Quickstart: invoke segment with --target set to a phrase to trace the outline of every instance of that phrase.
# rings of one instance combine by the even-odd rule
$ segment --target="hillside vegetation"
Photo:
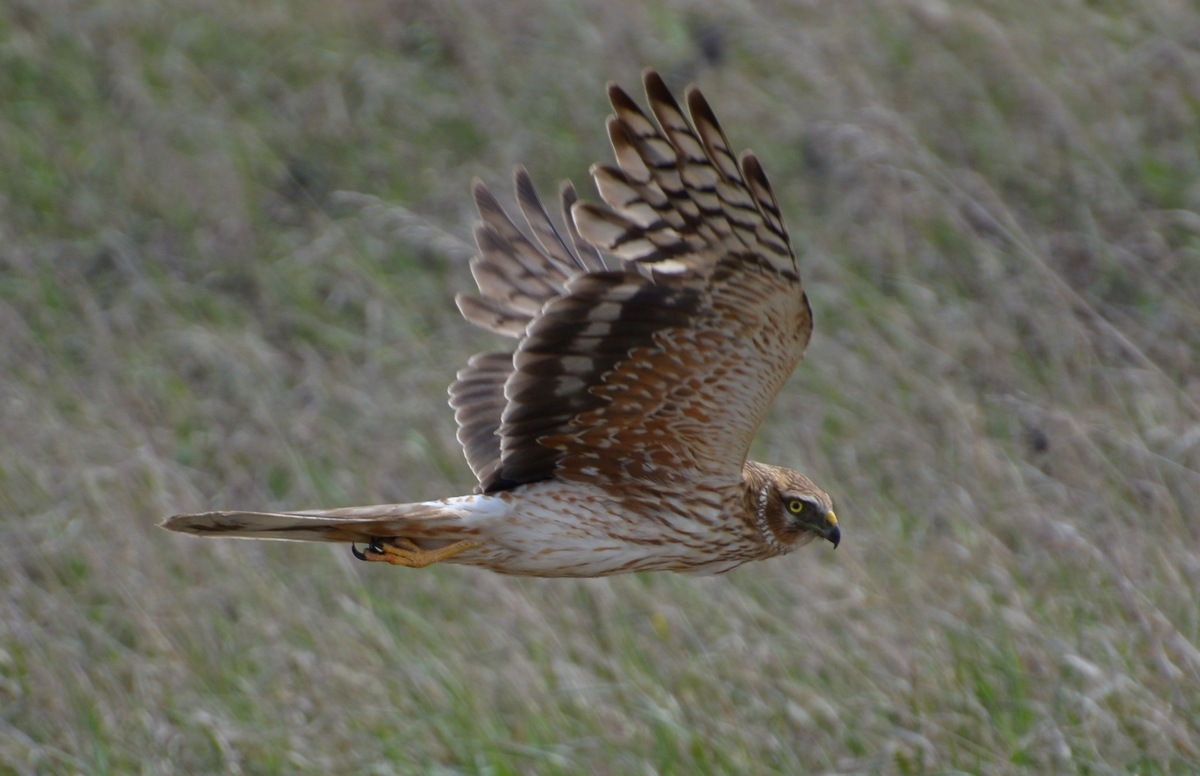
[[[11,0],[0,8],[0,774],[538,773],[1189,774],[1200,770],[1200,7],[1175,0],[993,0],[592,3],[539,0]],[[509,168],[524,162],[548,198],[566,176],[593,200],[587,166],[607,159],[605,82],[614,79],[633,91],[650,64],[676,88],[700,84],[737,149],[753,147],[770,175],[797,243],[817,328],[808,356],[777,401],[752,454],[805,472],[835,496],[844,539],[710,579],[661,574],[578,581],[512,579],[449,565],[414,571],[356,563],[346,547],[192,540],[154,527],[167,514],[211,508],[304,508],[414,500],[466,493],[475,484],[458,448],[444,390],[471,353],[509,345],[462,322],[451,300],[470,283],[471,177],[482,176],[509,204]]]

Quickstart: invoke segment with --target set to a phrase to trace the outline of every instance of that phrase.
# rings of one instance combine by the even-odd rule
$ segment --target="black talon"
[[[376,554],[382,554],[383,547],[380,539],[372,537],[368,545],[365,552],[358,550],[357,546],[355,542],[351,542],[352,555],[359,560],[364,561],[368,561],[367,553]]]
[[[369,561],[368,554],[379,555],[384,554],[384,547],[383,540],[377,536],[370,539],[365,552],[358,550],[356,542],[351,542],[351,550],[354,557],[361,561]]]

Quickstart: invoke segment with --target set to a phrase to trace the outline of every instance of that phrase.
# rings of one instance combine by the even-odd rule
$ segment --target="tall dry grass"
[[[1179,1],[640,3],[297,1],[18,0],[0,7],[0,772],[10,773],[1193,773],[1200,769],[1200,535],[1200,133],[1200,11]],[[759,152],[805,254],[801,263],[818,324],[808,359],[779,398],[753,454],[806,471],[835,495],[846,536],[838,553],[819,547],[710,580],[657,574],[595,581],[515,580],[448,566],[414,572],[366,567],[331,547],[189,541],[153,527],[167,513],[211,507],[311,507],[428,498],[470,489],[443,390],[470,353],[500,344],[461,322],[450,298],[464,287],[471,175],[504,187],[509,165],[523,161],[546,189],[605,157],[603,81],[633,83],[644,64],[703,87],[736,145]]]

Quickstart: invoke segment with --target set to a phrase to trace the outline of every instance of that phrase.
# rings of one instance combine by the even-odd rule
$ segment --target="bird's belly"
[[[723,558],[665,547],[644,545],[610,540],[544,543],[524,537],[519,541],[502,544],[493,542],[461,553],[448,561],[483,567],[499,573],[522,576],[587,578],[646,571],[669,571],[703,574],[716,574],[728,571],[746,562],[750,558]]]
[[[730,531],[729,521],[720,519],[718,509],[698,516],[673,508],[667,499],[651,514],[633,514],[627,505],[604,494],[590,494],[575,486],[566,493],[548,484],[513,493],[508,512],[477,523],[481,545],[457,555],[452,561],[485,567],[500,573],[552,577],[591,577],[642,571],[671,571],[709,574],[725,572],[753,558],[747,554],[745,538]]]

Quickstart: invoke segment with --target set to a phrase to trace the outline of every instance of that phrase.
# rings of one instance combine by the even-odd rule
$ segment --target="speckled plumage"
[[[165,528],[200,535],[367,543],[357,557],[418,568],[439,561],[477,565],[503,573],[539,576],[597,576],[634,571],[723,572],[749,561],[781,555],[820,536],[837,544],[841,536],[829,497],[798,472],[745,460],[749,446],[774,397],[803,356],[812,330],[811,313],[779,207],[756,158],[748,152],[736,160],[708,104],[694,87],[686,93],[690,122],[654,70],[643,77],[654,121],[617,85],[608,87],[615,113],[607,125],[618,166],[594,166],[592,173],[606,206],[578,202],[569,183],[560,192],[567,228],[565,240],[546,213],[524,169],[515,172],[517,198],[533,239],[518,229],[484,185],[476,181],[473,192],[482,221],[475,231],[480,256],[471,264],[481,295],[456,298],[468,321],[519,340],[515,353],[480,353],[461,372],[449,391],[467,461],[479,482],[475,495],[439,501],[295,513],[216,512],[171,517]]]

